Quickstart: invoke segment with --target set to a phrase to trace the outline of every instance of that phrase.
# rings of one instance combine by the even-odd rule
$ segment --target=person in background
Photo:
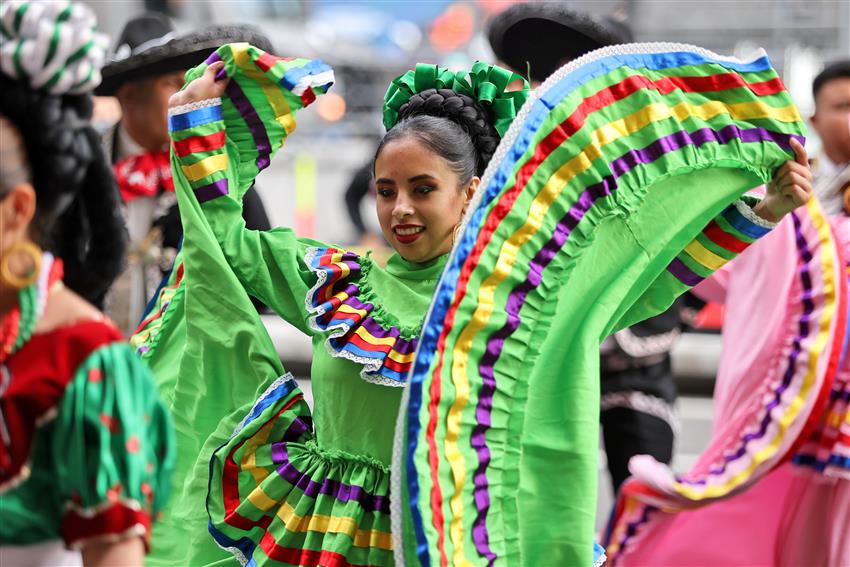
[[[346,190],[344,198],[348,215],[357,233],[357,241],[358,245],[368,249],[378,248],[388,246],[383,237],[368,228],[363,220],[360,208],[363,199],[370,195],[373,200],[377,195],[374,178],[372,160],[355,171]]]
[[[106,312],[126,335],[138,325],[147,304],[172,266],[182,235],[182,230],[171,175],[168,144],[167,103],[169,97],[181,88],[185,71],[203,61],[215,48],[224,43],[246,41],[271,50],[270,41],[255,29],[245,26],[217,26],[178,37],[169,19],[161,14],[150,13],[129,20],[120,35],[111,61],[103,68],[103,81],[94,93],[103,96],[116,96],[123,114],[121,120],[103,135],[102,145],[113,166],[120,190],[130,237],[127,270],[120,276],[107,298]],[[246,194],[244,216],[249,229],[265,230],[271,227],[257,190],[252,189]]]
[[[841,200],[835,192],[826,190],[833,186],[836,178],[841,174],[842,170],[850,166],[850,58],[829,65],[813,80],[813,93],[815,104],[815,111],[810,120],[821,141],[821,150],[813,160],[812,167],[815,178],[815,189],[822,201],[823,207],[828,214],[840,213],[842,206]]]
[[[110,167],[100,151],[98,136],[89,122],[92,112],[91,89],[98,83],[108,39],[96,30],[94,15],[82,4],[9,0],[0,5],[0,175],[0,511],[0,561],[3,565],[51,566],[83,563],[86,567],[124,565],[141,566],[150,542],[151,524],[167,500],[174,461],[174,434],[169,415],[158,396],[150,371],[134,354],[117,330],[95,306],[121,268],[127,236],[119,210],[119,195]]]
[[[622,330],[606,338],[601,347],[601,419],[605,449],[614,493],[629,475],[628,464],[631,457],[638,454],[649,454],[662,463],[671,463],[678,420],[675,409],[677,393],[672,374],[670,351],[681,333],[685,309],[701,307],[702,302],[686,293],[668,311]],[[599,17],[573,11],[559,4],[528,3],[514,5],[494,17],[489,24],[488,38],[495,55],[515,70],[527,74],[533,85],[541,83],[561,66],[591,51],[607,46],[633,42],[633,37],[629,27],[611,15]]]

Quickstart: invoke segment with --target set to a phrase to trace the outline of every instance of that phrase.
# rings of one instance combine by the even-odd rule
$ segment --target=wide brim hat
[[[528,74],[532,80],[543,81],[567,61],[575,59],[591,51],[610,45],[633,42],[632,32],[626,25],[608,16],[595,16],[570,10],[559,3],[524,3],[513,5],[494,17],[489,23],[487,35],[492,49],[497,57],[520,74]]]
[[[255,27],[244,25],[216,25],[199,31],[176,37],[163,36],[161,41],[149,41],[139,46],[141,49],[130,50],[129,46],[119,44],[112,59],[102,70],[102,81],[95,90],[95,94],[101,96],[114,96],[121,85],[125,83],[181,70],[187,70],[203,62],[209,54],[222,45],[229,43],[247,42],[267,52],[274,52],[270,40]]]

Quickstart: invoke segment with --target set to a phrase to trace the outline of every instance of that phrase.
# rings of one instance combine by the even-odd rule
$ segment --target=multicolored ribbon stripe
[[[238,138],[242,134],[254,140],[254,145],[242,150],[239,161],[240,179],[252,179],[269,165],[272,154],[278,150],[295,127],[294,112],[315,100],[316,94],[325,92],[333,82],[333,71],[322,61],[275,57],[245,43],[225,45],[210,55],[204,63],[187,73],[187,83],[202,74],[207,66],[224,59],[227,63],[216,78],[230,77],[221,106],[211,106],[168,117],[175,156],[201,203],[226,195],[229,189],[225,177],[227,158],[224,152],[223,120],[227,119],[235,130],[231,135]],[[248,188],[240,188],[240,194]]]
[[[267,559],[284,564],[299,565],[371,565],[372,561],[352,563],[345,556],[330,549],[310,549],[315,543],[307,543],[299,548],[282,544],[300,536],[308,539],[317,533],[350,537],[356,554],[370,557],[370,549],[378,549],[385,553],[392,549],[390,533],[379,529],[374,522],[365,521],[363,528],[357,514],[389,514],[389,499],[387,495],[371,493],[363,487],[325,475],[317,463],[303,457],[305,446],[312,438],[312,422],[301,392],[294,379],[287,375],[279,379],[263,394],[237,431],[252,430],[251,435],[234,444],[232,440],[215,451],[224,464],[220,478],[211,464],[210,477],[223,496],[212,501],[216,507],[221,502],[222,510],[213,509],[208,499],[207,507],[211,518],[210,533],[220,546],[231,551],[238,550],[246,565],[256,565],[254,556],[258,546]],[[297,495],[299,503],[306,497],[312,499],[316,509],[328,510],[330,514],[298,512],[280,491],[283,486]],[[235,534],[250,533],[255,527],[266,532],[257,544],[247,535],[236,539],[224,532]],[[274,469],[257,463],[257,451],[269,452]],[[253,470],[253,482],[248,484],[239,481],[240,471]],[[278,541],[270,527],[275,521],[287,536]],[[281,477],[270,484],[265,482],[272,474]],[[344,509],[355,515],[346,517],[341,511],[343,505],[350,505]],[[295,459],[290,457],[290,451],[296,451],[302,455]],[[328,507],[328,498],[337,504],[332,509]],[[275,495],[266,492],[275,489]]]
[[[747,63],[721,57],[687,46],[664,46],[651,53],[644,46],[601,50],[548,81],[533,96],[502,143],[509,150],[493,159],[482,183],[483,189],[438,287],[412,371],[403,434],[403,461],[397,461],[393,478],[404,475],[404,510],[414,531],[416,556],[404,559],[424,565],[492,564],[503,558],[491,544],[487,523],[498,513],[490,496],[488,469],[504,448],[494,447],[488,433],[499,388],[494,368],[522,322],[521,313],[528,295],[544,283],[543,272],[553,259],[580,246],[577,240],[589,218],[610,212],[612,196],[624,193],[622,186],[639,196],[641,183],[663,175],[668,155],[688,155],[696,167],[712,167],[712,161],[731,157],[735,167],[747,168],[741,156],[746,145],[758,146],[762,180],[791,153],[789,142],[792,137],[802,141],[800,116],[765,55]],[[658,137],[651,144],[634,148],[635,139],[647,141],[645,128]],[[467,554],[468,533],[477,556]],[[407,518],[395,517],[394,526],[407,525]],[[511,402],[515,411],[523,401],[514,397]],[[473,463],[472,483],[466,481]],[[498,230],[508,237],[493,238]],[[705,234],[698,244],[706,247]]]
[[[668,510],[687,509],[729,494],[755,482],[796,452],[819,424],[832,389],[832,377],[837,374],[845,334],[834,330],[847,328],[847,284],[839,269],[843,261],[826,217],[813,198],[803,213],[795,212],[790,215],[795,230],[802,309],[796,318],[797,333],[792,337],[788,357],[780,361],[780,367],[771,373],[779,377],[763,398],[765,402],[762,411],[741,428],[741,436],[722,446],[712,447],[712,453],[718,456],[718,462],[702,474],[678,476],[667,491],[662,492],[638,480],[630,479],[622,489],[624,495],[616,512],[607,550],[613,565],[640,533],[658,507]],[[802,415],[804,425],[795,429]]]
[[[240,179],[252,179],[270,163],[271,156],[284,144],[286,137],[295,130],[295,112],[313,102],[318,94],[325,92],[333,84],[333,72],[328,65],[316,60],[277,57],[244,43],[224,45],[209,56],[205,63],[189,71],[186,76],[187,83],[203,74],[208,65],[221,60],[227,61],[219,76],[231,77],[221,104],[201,108],[168,117],[173,145],[172,168],[181,167],[200,203],[204,203],[230,193],[234,188],[229,187],[226,175],[228,160],[225,150],[225,119],[233,137],[254,139],[255,145],[243,144],[239,147]],[[148,353],[156,342],[157,329],[162,326],[167,309],[181,289],[183,267],[181,254],[165,287],[130,341],[140,354]],[[237,189],[240,195],[249,189],[247,185]]]
[[[793,458],[794,464],[814,470],[819,474],[850,480],[850,353],[847,348],[850,343],[850,314],[847,314],[843,344],[834,345],[835,350],[841,353],[838,372],[830,394],[828,407],[819,425],[802,448]],[[845,266],[844,275],[847,280],[845,310],[850,309],[850,247],[850,218],[840,218],[835,221],[833,231],[839,244],[838,253],[843,258],[839,261]],[[841,333],[836,333],[836,340],[841,341]]]
[[[694,287],[743,251],[758,238],[768,233],[769,229],[754,224],[743,215],[738,208],[739,202],[729,206],[703,230],[701,234],[693,241],[670,263],[667,270],[686,286]],[[749,206],[742,200],[743,206]]]
[[[306,261],[309,267],[319,275],[317,283],[307,296],[308,308],[312,314],[309,324],[316,330],[328,334],[327,344],[334,355],[350,359],[363,365],[362,376],[368,380],[380,377],[382,384],[403,386],[411,367],[418,339],[412,335],[402,339],[400,328],[379,323],[372,315],[376,305],[360,300],[361,284],[357,283],[363,275],[363,262],[356,253],[332,248],[314,248],[307,251]]]

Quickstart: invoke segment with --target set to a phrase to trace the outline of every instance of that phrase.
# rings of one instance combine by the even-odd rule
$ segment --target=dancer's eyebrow
[[[432,175],[426,174],[421,174],[412,177],[408,179],[408,182],[411,183],[418,181],[425,180],[431,180],[436,179]],[[387,178],[380,178],[376,180],[376,184],[395,184],[394,180]]]

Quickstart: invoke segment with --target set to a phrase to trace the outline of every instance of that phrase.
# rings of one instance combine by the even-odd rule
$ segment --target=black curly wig
[[[399,120],[385,135],[376,151],[376,158],[387,143],[412,135],[435,153],[446,159],[464,185],[474,176],[481,176],[493,155],[500,139],[488,110],[482,107],[471,97],[446,89],[427,89],[412,96],[399,110]]]
[[[122,269],[128,234],[120,210],[120,198],[110,165],[101,149],[99,137],[89,123],[92,112],[92,99],[90,95],[54,95],[30,88],[26,83],[0,73],[0,113],[16,127],[24,143],[32,184],[37,194],[37,208],[30,231],[33,239],[44,248],[53,252],[63,260],[65,268],[64,283],[100,309],[106,291]]]

